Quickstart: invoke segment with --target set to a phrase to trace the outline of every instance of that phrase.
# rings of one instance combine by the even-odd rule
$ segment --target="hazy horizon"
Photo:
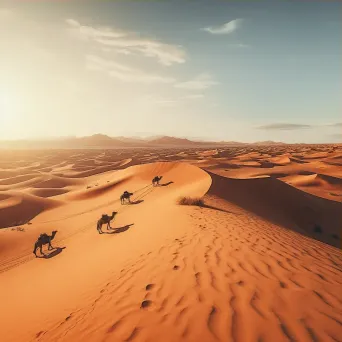
[[[334,143],[342,141],[341,127],[342,93],[341,65],[342,43],[341,39],[342,25],[340,18],[342,4],[338,2],[276,2],[264,1],[253,3],[210,1],[186,2],[176,1],[152,2],[148,1],[132,2],[70,1],[66,2],[46,1],[28,2],[0,0],[0,140],[39,139],[88,136],[99,133],[113,137],[166,136],[217,141],[257,142],[270,140],[291,143]]]

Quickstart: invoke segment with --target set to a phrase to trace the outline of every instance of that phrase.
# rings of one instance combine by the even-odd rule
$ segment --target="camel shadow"
[[[130,227],[134,225],[134,222],[133,224],[129,224],[125,226],[116,228],[112,228],[111,227],[112,231],[103,232],[106,234],[116,234],[124,232],[130,229]]]
[[[165,183],[159,185],[164,187],[167,186],[168,186],[174,183],[175,182],[172,181]]]
[[[145,201],[143,200],[135,200],[137,201],[132,201],[128,204],[135,205],[139,204]]]
[[[44,254],[42,255],[36,257],[38,258],[49,259],[54,257],[61,253],[66,247],[56,247],[58,248],[53,248],[55,249],[48,254]]]

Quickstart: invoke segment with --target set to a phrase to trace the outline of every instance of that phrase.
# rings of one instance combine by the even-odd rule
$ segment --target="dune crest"
[[[338,341],[341,335],[342,309],[342,262],[340,224],[341,202],[310,193],[309,189],[337,191],[341,185],[334,166],[323,162],[324,158],[331,159],[336,151],[317,154],[318,158],[306,158],[304,151],[300,158],[311,160],[305,164],[284,160],[299,152],[285,153],[282,147],[259,147],[255,152],[241,147],[237,149],[197,150],[117,151],[47,152],[48,164],[40,154],[39,166],[32,154],[28,164],[37,170],[18,180],[21,188],[0,190],[0,227],[9,227],[0,230],[0,294],[7,294],[2,297],[0,316],[0,341],[28,341],[163,341],[167,342],[190,341],[267,341]],[[50,235],[57,231],[52,243],[54,249],[36,258],[32,252],[34,244],[42,231]],[[102,225],[103,235],[96,230],[97,220],[105,213],[109,215],[118,211],[110,226]],[[34,172],[47,167],[52,169],[42,175],[37,184],[27,183]],[[272,158],[282,158],[283,165],[265,169],[261,163]],[[71,164],[90,168],[72,177],[66,176],[72,169]],[[133,193],[130,204],[120,204],[120,195],[126,190]],[[198,198],[202,201],[189,201],[186,206],[177,204],[180,197]],[[152,186],[154,176],[163,176],[159,186]],[[317,163],[326,167],[318,173]]]

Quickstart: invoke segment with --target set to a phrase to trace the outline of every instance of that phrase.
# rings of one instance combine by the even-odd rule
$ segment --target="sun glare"
[[[9,95],[5,93],[1,93],[0,91],[0,118],[3,119],[9,120],[14,114],[13,111],[13,103]]]

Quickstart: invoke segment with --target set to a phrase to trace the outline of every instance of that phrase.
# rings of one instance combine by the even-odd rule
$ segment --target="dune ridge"
[[[316,160],[304,164],[292,162],[273,167],[270,175],[261,165],[243,166],[240,159],[261,160],[274,156],[282,158],[284,147],[259,147],[256,152],[243,148],[233,150],[203,150],[134,152],[129,163],[122,162],[129,153],[116,151],[62,152],[59,158],[49,152],[48,157],[60,172],[69,172],[70,168],[60,169],[63,157],[67,166],[70,160],[105,160],[113,166],[98,173],[98,163],[92,163],[95,171],[83,177],[56,176],[53,165],[49,178],[44,178],[39,188],[28,184],[19,189],[0,191],[0,228],[6,222],[12,209],[16,218],[35,213],[28,224],[13,225],[0,230],[0,293],[4,294],[0,314],[0,341],[166,341],[230,341],[234,342],[263,341],[338,341],[341,335],[342,317],[342,257],[339,231],[341,227],[341,204],[339,200],[331,200],[302,189],[305,185],[289,184],[296,179],[314,182],[317,189],[338,189],[340,182],[335,167]],[[34,242],[42,231],[51,234],[52,230],[58,231],[53,243],[54,249],[44,258],[35,258],[32,252]],[[103,234],[98,234],[96,224],[101,214],[118,212],[110,230],[103,226]],[[204,206],[182,206],[177,204],[181,196],[203,198]],[[119,198],[124,189],[133,192],[132,204],[121,205]],[[152,186],[151,181],[156,174],[163,176],[159,186]],[[325,153],[318,158],[330,158],[334,152]],[[44,158],[40,155],[40,163],[38,168],[45,167]],[[224,165],[238,165],[225,171]],[[328,165],[319,172],[317,166]],[[34,153],[28,162],[33,165]],[[228,155],[217,159],[217,154]],[[235,155],[242,155],[234,162]]]

